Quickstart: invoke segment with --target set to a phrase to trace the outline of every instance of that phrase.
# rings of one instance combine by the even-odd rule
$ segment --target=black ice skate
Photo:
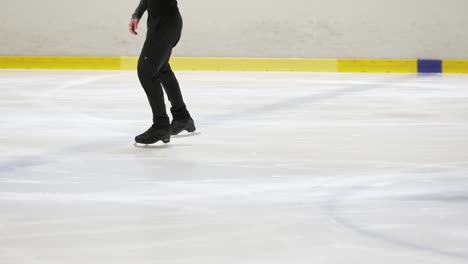
[[[194,122],[185,106],[179,109],[171,108],[171,112],[173,116],[173,120],[171,124],[171,129],[172,135],[177,135],[181,133],[182,131],[186,131],[190,133],[194,132],[196,129],[194,123]]]
[[[171,132],[171,131],[170,127],[158,127],[154,125],[147,130],[147,131],[142,134],[135,137],[135,141],[136,143],[145,144],[153,144],[159,141],[161,141],[166,144],[170,142]]]
[[[190,117],[183,119],[174,119],[171,124],[171,129],[172,135],[177,135],[181,133],[182,131],[186,131],[190,133],[195,131],[196,129],[193,119]]]

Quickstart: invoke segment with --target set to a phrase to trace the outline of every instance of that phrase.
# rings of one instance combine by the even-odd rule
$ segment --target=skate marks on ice
[[[386,223],[371,222],[373,218],[377,218],[378,210],[376,209],[363,221],[359,219],[359,203],[366,203],[378,202],[378,206],[400,202],[410,201],[415,202],[425,202],[428,198],[432,201],[438,202],[438,207],[431,209],[435,212],[441,211],[452,203],[467,203],[468,195],[462,186],[451,186],[446,190],[440,190],[438,186],[421,186],[426,179],[414,179],[414,171],[401,171],[397,177],[393,174],[372,175],[364,176],[347,187],[342,187],[328,198],[322,207],[326,214],[337,224],[361,236],[402,248],[460,260],[468,261],[468,254],[460,252],[460,250],[444,248],[436,245],[430,245],[431,242],[442,244],[446,237],[439,237],[441,241],[437,239],[429,240],[417,239],[413,237],[413,241],[408,238],[402,237],[402,232],[386,230],[378,227]],[[421,204],[405,203],[405,206],[413,207],[405,212],[411,216],[416,216],[425,210]],[[387,219],[387,225],[407,225],[422,229],[418,223],[403,223]],[[422,222],[437,219],[437,214],[432,214]],[[432,230],[427,232],[436,232],[441,230]],[[445,236],[451,236],[447,231]],[[394,211],[395,208],[388,208]],[[368,209],[372,207],[363,207]],[[401,211],[401,208],[396,208]]]
[[[351,85],[344,83],[344,88],[335,89],[319,93],[314,92],[309,95],[297,97],[290,97],[283,100],[248,109],[237,111],[228,112],[210,117],[208,120],[212,120],[214,121],[203,122],[199,122],[208,125],[217,126],[235,119],[241,119],[248,117],[257,116],[286,109],[297,106],[302,106],[306,104],[320,103],[329,99],[334,99],[340,97],[351,95],[381,88],[386,88],[417,79],[417,75],[412,74],[408,75],[400,75],[396,77],[387,78],[382,80],[371,80],[356,84],[351,84]]]
[[[0,161],[0,175],[5,174],[12,173],[17,171],[31,168],[53,163],[62,158],[60,157],[69,156],[71,152],[76,155],[93,152],[96,147],[103,148],[110,148],[115,146],[116,142],[120,144],[125,144],[123,143],[128,142],[127,137],[119,136],[107,141],[95,141],[82,144],[71,145],[50,151],[47,153],[20,157],[7,160],[3,161]]]
[[[19,157],[15,159],[0,161],[0,174],[10,173],[14,171],[38,166],[53,162],[53,156],[63,154],[67,154],[71,151],[75,153],[85,150],[92,145],[103,144],[100,140],[93,143],[89,143],[71,146],[64,148],[42,155]],[[67,89],[74,88],[81,86],[87,86],[112,77],[118,76],[118,74],[100,74],[90,77],[77,77],[60,84],[54,85],[56,83],[50,84],[52,89],[41,94],[22,93],[20,88],[19,91],[19,95],[32,104],[36,105],[36,108],[43,107],[47,107],[47,104],[50,103],[49,99],[54,95],[59,93]],[[18,79],[12,78],[0,79],[1,84],[17,85],[17,81],[23,85],[32,86],[41,81],[57,81],[56,77],[52,78],[45,78],[31,77],[31,79],[27,78],[22,78]],[[94,116],[80,112],[76,115],[86,118],[94,118]],[[58,110],[66,110],[66,108],[55,105]]]
[[[48,161],[45,157],[39,156],[33,156],[29,157],[26,157],[13,160],[6,161],[0,162],[0,174],[15,171],[15,170],[27,168],[41,165],[48,162]]]

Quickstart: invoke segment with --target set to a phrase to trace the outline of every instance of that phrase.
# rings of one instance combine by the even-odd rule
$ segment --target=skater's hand
[[[138,35],[137,30],[139,23],[140,20],[136,18],[135,18],[131,20],[128,27],[129,27],[129,29],[130,33],[134,35]]]

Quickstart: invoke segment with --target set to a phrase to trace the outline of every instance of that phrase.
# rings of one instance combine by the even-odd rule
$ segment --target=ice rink
[[[150,127],[150,109],[135,72],[103,71],[24,71],[2,70],[0,78],[0,264],[273,264],[350,263],[368,264],[423,263],[468,263],[468,75],[440,75],[261,73],[178,72],[186,102],[197,124],[198,132],[194,135],[173,137],[169,145],[134,146],[134,136]]]

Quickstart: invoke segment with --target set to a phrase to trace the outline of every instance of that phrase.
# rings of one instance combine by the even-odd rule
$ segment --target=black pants
[[[170,66],[169,61],[173,47],[176,46],[181,36],[182,26],[183,22],[180,14],[178,10],[164,16],[152,17],[148,17],[148,30],[146,40],[139,59],[138,66],[138,76],[148,98],[153,114],[153,124],[160,126],[169,126],[169,119],[166,111],[163,88],[164,89],[172,106],[171,110],[175,119],[188,115],[178,82]]]

